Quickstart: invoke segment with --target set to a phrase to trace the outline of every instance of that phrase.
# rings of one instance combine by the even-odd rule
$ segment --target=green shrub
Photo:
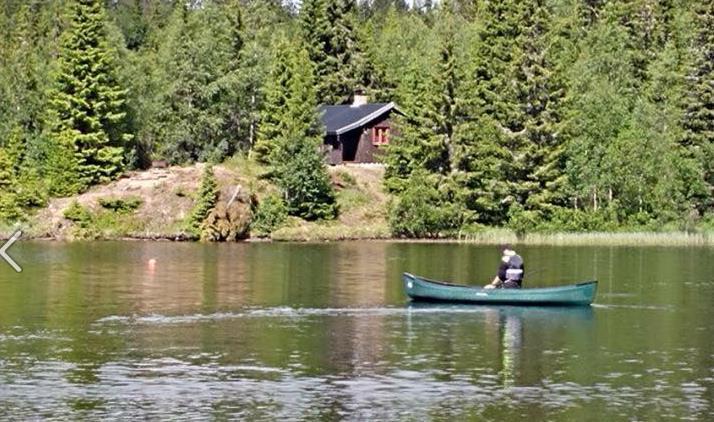
[[[11,137],[6,146],[0,146],[0,221],[14,222],[26,219],[26,212],[29,208],[45,206],[47,198],[47,193],[45,187],[36,171],[25,167],[21,168],[20,157],[22,148],[17,137]]]
[[[98,202],[104,208],[115,212],[128,214],[134,211],[140,207],[143,202],[141,198],[135,197],[127,197],[125,198],[100,198]]]
[[[192,233],[198,236],[201,230],[201,225],[214,208],[218,200],[219,192],[216,179],[214,174],[212,165],[208,164],[205,167],[202,177],[200,186],[194,207],[188,221],[188,225],[187,229]]]
[[[535,211],[525,210],[522,205],[518,203],[515,203],[510,206],[508,214],[509,221],[508,225],[515,233],[519,238],[525,235],[526,233],[536,231],[541,221],[539,214]]]
[[[46,185],[34,171],[28,171],[20,175],[18,179],[18,188],[16,192],[18,205],[24,209],[43,207],[47,205],[48,197],[48,191]]]
[[[86,208],[79,204],[79,202],[75,200],[64,210],[63,214],[65,218],[71,221],[77,225],[82,228],[87,228],[92,223],[93,217],[90,211]]]
[[[22,217],[22,209],[18,205],[17,198],[15,194],[3,192],[0,196],[0,222],[14,222],[20,220]]]
[[[287,210],[290,215],[300,217],[307,220],[332,219],[337,216],[338,210],[336,199],[324,161],[323,157],[312,143],[305,141],[305,145],[301,145],[289,155],[287,159],[275,166],[275,181],[285,194]]]
[[[288,217],[288,211],[282,199],[276,195],[269,195],[257,204],[253,220],[250,225],[251,233],[259,237],[263,237],[267,236],[282,225]]]
[[[609,208],[601,209],[597,211],[589,210],[562,208],[558,208],[552,213],[552,217],[550,221],[540,223],[539,227],[540,231],[561,232],[578,232],[601,231],[615,231],[618,227],[617,217],[613,208]]]
[[[440,191],[438,177],[418,171],[413,173],[406,184],[403,192],[390,203],[389,210],[389,223],[392,233],[397,236],[424,238],[439,237],[453,232],[459,229],[467,219],[467,213],[462,207],[449,200],[448,192]]]

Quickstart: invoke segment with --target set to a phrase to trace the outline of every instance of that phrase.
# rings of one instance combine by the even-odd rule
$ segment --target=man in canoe
[[[491,283],[485,286],[485,288],[520,288],[523,280],[524,272],[524,266],[523,259],[508,245],[502,246],[502,253],[501,264],[498,270],[498,274]]]

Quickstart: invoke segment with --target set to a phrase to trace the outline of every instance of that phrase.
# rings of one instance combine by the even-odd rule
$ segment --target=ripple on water
[[[152,314],[148,315],[134,315],[130,316],[112,315],[101,318],[95,321],[96,324],[180,324],[230,319],[265,317],[284,318],[319,316],[383,316],[417,314],[453,313],[482,314],[489,311],[485,308],[473,307],[448,307],[414,308],[394,307],[359,308],[308,308],[274,307],[272,308],[259,308],[236,312],[222,312],[207,314],[173,315]]]
[[[46,341],[66,341],[70,340],[69,338],[56,332],[45,330],[34,332],[0,333],[0,343],[21,342]]]
[[[173,415],[184,418],[205,416],[207,410],[219,408],[223,414],[248,418],[288,419],[295,415],[326,415],[338,403],[343,419],[391,420],[424,415],[437,408],[449,415],[458,415],[465,411],[473,415],[480,415],[507,402],[512,409],[524,411],[532,407],[545,408],[554,415],[586,403],[595,403],[610,415],[620,412],[632,415],[632,408],[640,409],[655,406],[664,414],[683,416],[702,414],[707,411],[706,388],[697,381],[674,384],[619,386],[610,381],[588,385],[571,382],[553,382],[545,380],[541,384],[504,386],[497,374],[482,373],[470,378],[462,376],[444,380],[432,371],[398,369],[382,374],[324,375],[304,375],[289,368],[282,368],[249,361],[231,365],[220,365],[220,356],[202,356],[207,362],[197,364],[189,360],[166,357],[144,359],[140,361],[117,361],[107,362],[96,368],[98,383],[83,385],[71,381],[67,373],[77,369],[77,365],[53,361],[39,362],[28,370],[23,382],[12,382],[12,388],[3,389],[3,401],[11,406],[2,411],[20,418],[32,418],[42,414],[68,414],[73,399],[95,401],[102,405],[85,411],[88,416],[129,418]],[[40,396],[36,406],[24,405]]]
[[[623,304],[605,304],[595,303],[590,306],[598,309],[622,309],[645,310],[650,310],[671,311],[675,310],[675,307],[671,305],[645,305],[637,304],[639,305]]]

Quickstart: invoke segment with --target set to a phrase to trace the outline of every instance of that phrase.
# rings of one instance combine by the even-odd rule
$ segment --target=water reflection
[[[20,276],[0,265],[0,418],[32,419],[59,414],[71,419],[124,417],[141,419],[204,418],[267,420],[301,417],[312,419],[390,420],[431,418],[456,420],[529,418],[539,420],[624,419],[708,419],[714,399],[714,353],[711,298],[714,294],[714,250],[683,248],[520,248],[524,259],[545,269],[529,285],[556,285],[598,276],[602,290],[593,308],[557,308],[407,303],[399,278],[403,270],[462,283],[481,283],[491,276],[499,255],[495,248],[465,245],[362,242],[331,244],[248,244],[220,245],[104,242],[100,243],[25,243],[13,251],[26,268]]]
[[[548,356],[561,353],[570,346],[564,339],[571,335],[586,341],[592,338],[595,327],[595,315],[592,307],[539,307],[472,305],[462,304],[449,305],[424,302],[410,302],[407,307],[410,311],[407,318],[409,327],[408,338],[415,338],[415,319],[425,315],[429,316],[431,325],[442,326],[456,322],[473,325],[472,333],[482,333],[474,341],[484,348],[494,371],[498,374],[502,389],[536,382],[544,376],[543,368],[552,366]],[[545,355],[534,351],[543,350],[543,340],[556,335],[564,340],[559,344],[552,344]],[[475,361],[474,365],[481,364]]]

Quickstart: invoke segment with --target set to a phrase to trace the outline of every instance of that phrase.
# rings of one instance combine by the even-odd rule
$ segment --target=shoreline
[[[107,184],[95,186],[86,192],[67,198],[54,198],[43,208],[30,215],[23,224],[0,224],[0,241],[6,241],[18,229],[23,231],[22,240],[56,241],[61,242],[102,240],[134,241],[189,242],[197,241],[196,236],[186,232],[185,223],[193,208],[203,168],[202,164],[130,172]],[[337,194],[337,201],[341,211],[336,220],[312,222],[290,217],[267,237],[247,237],[239,242],[293,242],[316,243],[359,241],[373,241],[499,245],[505,243],[517,245],[590,246],[714,246],[714,229],[702,227],[695,231],[649,231],[577,232],[533,232],[519,237],[512,230],[501,227],[480,227],[435,238],[406,238],[393,236],[385,216],[389,198],[383,187],[383,167],[337,166],[329,169]],[[260,199],[275,191],[275,187],[257,176],[263,173],[258,164],[239,157],[214,167],[215,177],[223,198],[227,198],[244,186],[247,193]],[[137,208],[128,212],[118,212],[102,207],[102,200],[106,199],[134,201],[140,204]],[[72,203],[80,204],[88,217],[88,221],[76,221],[68,219],[65,212]]]
[[[701,246],[714,246],[714,231],[697,233],[679,232],[632,232],[532,233],[519,238],[513,233],[504,229],[495,229],[473,234],[467,234],[437,238],[406,238],[389,236],[379,230],[361,230],[357,233],[350,233],[342,227],[338,227],[333,231],[320,231],[314,234],[304,230],[282,233],[278,238],[250,237],[234,242],[216,242],[220,243],[312,243],[353,242],[361,241],[407,243],[429,243],[491,245],[496,245],[505,243],[522,246]],[[53,242],[119,241],[134,242],[138,241],[151,242],[201,242],[187,237],[184,233],[160,233],[145,235],[100,236],[94,238],[76,238],[61,236],[34,236],[29,228],[28,235],[23,235],[22,240],[26,241]],[[0,242],[9,239],[14,231],[4,229],[0,231]],[[19,226],[19,230],[26,230]]]

